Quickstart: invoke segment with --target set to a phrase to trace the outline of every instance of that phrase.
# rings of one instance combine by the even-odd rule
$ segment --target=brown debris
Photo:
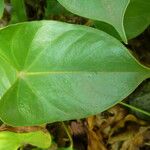
[[[117,105],[101,115],[94,116],[87,118],[88,128],[87,127],[88,141],[88,150],[138,150],[142,147],[149,144],[150,142],[150,126],[146,122],[136,118],[136,117],[130,114],[127,114],[126,110],[119,105]]]
[[[0,132],[3,131],[7,131],[19,133],[26,133],[30,132],[41,131],[42,129],[43,132],[47,132],[47,131],[44,127],[40,126],[29,126],[23,127],[25,126],[18,127],[14,127],[3,124],[0,126]]]

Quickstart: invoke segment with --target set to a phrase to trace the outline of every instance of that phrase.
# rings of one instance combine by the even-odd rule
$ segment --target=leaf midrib
[[[104,73],[140,73],[144,74],[148,72],[148,71],[143,72],[145,71],[94,71],[90,70],[92,71],[54,71],[40,72],[18,72],[18,77],[31,76],[40,76],[44,75],[59,74],[81,74],[86,73],[84,74],[89,73],[93,73],[97,74]]]

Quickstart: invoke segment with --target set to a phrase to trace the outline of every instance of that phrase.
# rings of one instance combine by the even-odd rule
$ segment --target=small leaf
[[[45,133],[41,131],[32,132],[28,133],[17,133],[13,132],[3,131],[4,132],[0,132],[0,149],[3,150],[16,150],[20,147],[26,144],[30,144],[34,146],[36,146],[42,148],[48,148],[51,144],[51,138],[49,133]]]
[[[150,69],[143,66],[137,62],[137,61],[121,43],[114,38],[103,32],[89,27],[68,24],[55,21],[40,21],[38,22],[31,22],[12,25],[0,30],[0,82],[0,118],[6,123],[15,126],[19,126],[34,125],[66,120],[82,118],[99,113],[114,105],[126,97],[144,80],[150,76]]]
[[[150,120],[150,85],[150,81],[146,82],[142,87],[141,85],[141,88],[137,90],[132,94],[131,95],[129,98],[129,104],[136,108],[137,108],[137,111],[133,110],[135,109],[129,108],[132,110],[132,114],[133,113],[139,117],[139,118],[143,119]],[[139,112],[138,109],[142,110],[147,111],[145,112],[149,112],[149,115],[145,115],[141,112]]]
[[[11,0],[12,6],[13,7],[12,14],[11,23],[13,23],[22,22],[27,20],[26,8],[25,7],[24,0]]]
[[[63,15],[62,14],[68,15],[72,14],[66,10],[61,4],[60,6],[60,2],[59,4],[57,0],[48,0],[46,1],[47,3],[46,11],[45,12],[46,16],[53,15],[61,15],[59,14]]]
[[[126,33],[128,39],[134,38],[135,37],[144,31],[150,24],[150,0],[129,0],[131,1],[126,11],[125,17],[124,20],[124,25]]]
[[[0,19],[1,19],[3,14],[4,8],[4,0],[0,0]]]
[[[118,32],[124,42],[127,43],[127,40],[126,35],[124,29],[123,20],[124,22],[124,17],[126,10],[127,7],[130,1],[131,0],[121,0],[123,1],[117,0],[79,0],[58,0],[64,7],[73,13],[77,14],[78,15],[96,20],[102,21],[112,25]]]

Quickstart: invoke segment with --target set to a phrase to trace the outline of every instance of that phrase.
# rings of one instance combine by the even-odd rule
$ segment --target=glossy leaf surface
[[[0,30],[0,95],[0,116],[2,120],[8,124],[19,126],[34,125],[53,122],[87,117],[87,116],[102,112],[127,96],[145,79],[150,76],[150,71],[138,63],[135,59],[121,43],[109,35],[101,31],[87,27],[52,21],[43,21],[37,22],[24,23],[10,26]]]
[[[113,26],[119,34],[121,38],[124,42],[127,42],[127,39],[131,39],[131,38],[135,37],[141,33],[147,28],[150,23],[150,1],[148,0],[114,0],[81,0],[58,0],[65,8],[74,13],[78,15],[92,19],[101,21],[98,25],[99,30],[103,30],[108,33],[115,36],[116,37],[118,37],[117,33],[115,33],[115,30],[110,26]],[[108,25],[107,25],[102,22],[108,23]]]
[[[57,0],[46,0],[47,5],[45,13],[46,13],[46,16],[53,15],[71,15],[71,13],[64,8]]]
[[[95,28],[103,31],[116,38],[120,41],[122,41],[122,40],[119,35],[118,33],[112,25],[111,27],[111,25],[104,22],[98,21],[93,21],[94,26]]]
[[[26,144],[30,144],[34,146],[36,146],[42,148],[46,148],[50,147],[51,143],[51,138],[49,134],[47,133],[45,133],[41,131],[32,132],[28,133],[18,133],[6,131],[2,131],[4,132],[0,132],[0,149],[3,150],[18,150],[18,148]]]
[[[134,38],[135,37],[144,31],[150,24],[150,0],[130,0],[130,3],[127,9],[124,20],[124,25],[126,33],[128,39]]]
[[[126,44],[127,40],[127,39],[125,34],[123,22],[126,9],[130,1],[130,0],[109,0],[71,0],[58,0],[65,8],[74,13],[78,15],[96,20],[102,21],[112,25],[118,32],[121,37]]]

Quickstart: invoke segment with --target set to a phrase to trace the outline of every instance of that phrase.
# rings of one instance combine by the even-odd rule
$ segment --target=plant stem
[[[150,116],[150,113],[146,111],[133,106],[125,103],[124,102],[120,102],[120,104],[124,106],[134,110],[141,113],[146,115],[149,116]]]
[[[70,147],[73,148],[73,141],[71,136],[69,132],[67,127],[66,126],[64,122],[62,122],[62,124],[67,134],[71,144]]]

